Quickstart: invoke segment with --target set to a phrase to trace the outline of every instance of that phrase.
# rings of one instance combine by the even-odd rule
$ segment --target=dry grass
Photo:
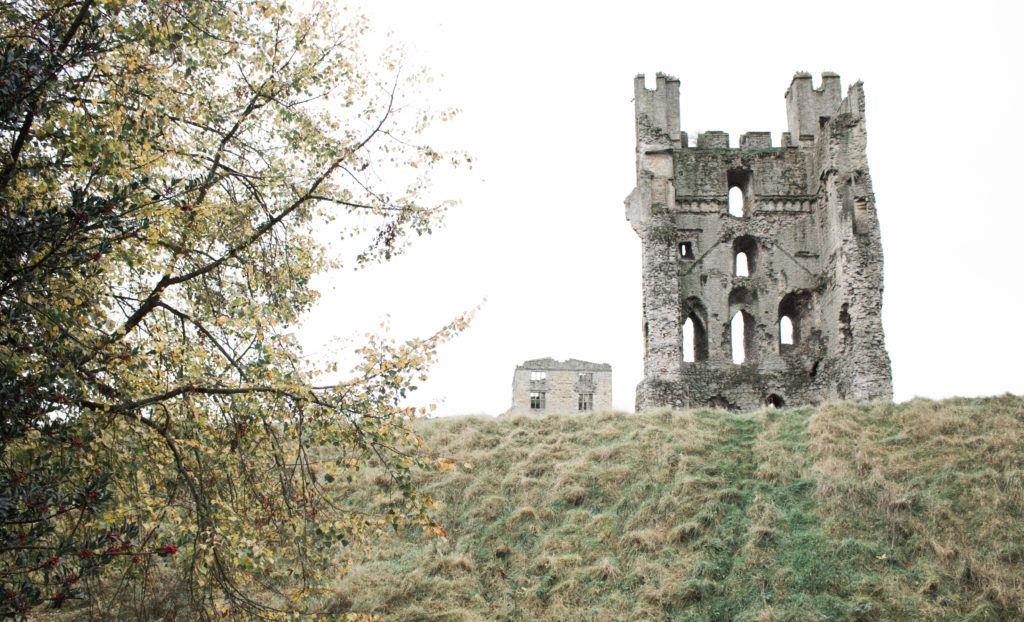
[[[862,405],[842,404],[740,415],[711,411],[509,419],[465,418],[422,422],[419,429],[432,449],[460,466],[451,471],[423,474],[422,484],[439,502],[434,518],[449,530],[447,540],[425,541],[419,533],[394,534],[375,558],[363,562],[338,582],[334,609],[376,613],[395,620],[593,620],[1018,619],[1024,617],[1024,400],[1008,396],[988,399]],[[348,491],[354,497],[374,498],[371,480]]]

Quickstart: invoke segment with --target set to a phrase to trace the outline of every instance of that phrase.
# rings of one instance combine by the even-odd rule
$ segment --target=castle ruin
[[[738,148],[730,148],[728,133],[714,131],[700,133],[693,148],[680,128],[679,80],[658,73],[655,90],[647,90],[643,74],[634,80],[637,186],[626,199],[626,217],[642,241],[644,377],[637,389],[636,408],[714,406],[736,410],[815,403],[830,399],[892,399],[891,372],[880,317],[882,298],[882,249],[866,153],[863,83],[852,84],[843,99],[839,75],[823,72],[820,88],[813,88],[811,74],[797,73],[785,95],[789,131],[782,134],[781,146],[773,146],[769,132],[748,132],[739,137]]]
[[[610,411],[612,407],[612,382],[610,365],[571,359],[562,362],[551,358],[527,360],[515,369],[513,381],[513,393],[512,408],[505,414],[514,415],[537,415],[549,413],[564,413],[594,411]]]

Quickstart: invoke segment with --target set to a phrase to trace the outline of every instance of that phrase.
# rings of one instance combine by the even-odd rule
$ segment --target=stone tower
[[[782,134],[782,145],[773,147],[769,132],[748,132],[739,137],[739,148],[730,148],[728,134],[716,131],[700,133],[693,148],[680,130],[679,80],[659,73],[654,91],[646,88],[643,74],[634,79],[637,185],[626,201],[626,217],[642,240],[644,377],[637,389],[637,409],[710,405],[747,411],[764,405],[810,404],[830,399],[891,399],[891,373],[880,317],[882,298],[882,249],[867,159],[863,85],[857,81],[842,98],[839,75],[823,72],[820,88],[813,88],[811,74],[797,72],[785,94],[789,131]]]

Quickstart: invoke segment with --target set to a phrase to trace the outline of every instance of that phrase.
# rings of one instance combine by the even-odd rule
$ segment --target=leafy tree
[[[335,262],[313,233],[328,223],[346,240],[357,265],[388,259],[401,250],[408,235],[430,233],[447,205],[423,205],[430,170],[466,161],[415,143],[429,123],[450,113],[433,114],[401,103],[399,94],[421,77],[403,77],[394,54],[372,62],[358,48],[367,26],[360,18],[342,23],[325,5],[300,14],[282,0],[17,0],[0,5],[0,220],[0,584],[0,613],[18,618],[42,607],[78,606],[115,616],[202,618],[300,610],[324,583],[325,569],[337,574],[376,531],[411,523],[429,525],[424,500],[410,483],[410,469],[421,463],[403,399],[431,362],[438,344],[466,325],[463,316],[428,339],[398,343],[371,337],[351,380],[322,387],[287,330],[316,299],[309,278]],[[392,486],[377,508],[353,508],[332,492],[332,483],[371,462],[388,472]]]

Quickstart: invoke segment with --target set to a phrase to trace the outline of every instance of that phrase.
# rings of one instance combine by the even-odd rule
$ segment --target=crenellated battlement
[[[655,90],[646,89],[645,74],[638,74],[634,80],[634,97],[638,144],[638,151],[676,146],[680,145],[680,114],[679,91],[680,83],[677,78],[659,72],[656,76]]]
[[[700,149],[729,149],[729,135],[725,132],[715,130],[702,132],[698,135],[696,148]]]
[[[739,149],[749,149],[772,148],[772,143],[770,132],[762,131],[756,132],[748,132],[740,136]]]
[[[863,112],[863,85],[859,81],[850,86],[846,98],[842,97],[840,75],[825,70],[821,75],[820,87],[814,88],[811,73],[797,71],[785,93],[788,128],[782,135],[780,148],[813,146],[821,128],[834,116],[845,113],[861,116]],[[634,96],[637,131],[637,149],[639,153],[672,148],[688,148],[686,132],[680,132],[681,116],[679,104],[680,81],[673,76],[658,72],[656,76],[655,89],[647,89],[645,74],[637,74],[634,80]],[[713,130],[699,133],[696,143],[696,149],[729,149],[729,133]],[[742,150],[773,148],[770,131],[751,131],[741,135],[738,148]]]
[[[785,94],[789,134],[798,143],[808,136],[816,137],[820,128],[829,119],[837,113],[842,100],[840,75],[826,71],[821,74],[821,85],[817,88],[813,87],[811,74],[806,72],[797,72],[792,79],[791,83]]]

